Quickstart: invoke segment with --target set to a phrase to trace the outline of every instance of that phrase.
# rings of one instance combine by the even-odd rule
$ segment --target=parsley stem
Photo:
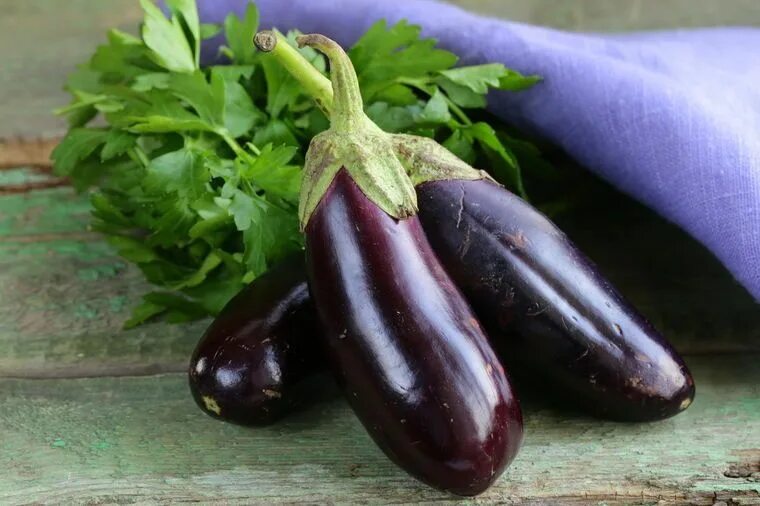
[[[450,109],[460,120],[463,124],[467,126],[471,126],[472,122],[462,109],[456,104],[447,96],[444,93],[444,97]]]
[[[277,31],[264,30],[256,34],[254,41],[258,49],[275,57],[282,66],[288,70],[293,77],[297,79],[307,92],[316,102],[319,108],[329,117],[333,102],[333,90],[330,80],[318,71],[297,49],[293,47],[281,33]],[[450,109],[464,125],[469,126],[473,123],[463,110],[448,97],[443,94]],[[430,96],[430,92],[427,88],[425,81],[420,79],[404,78],[398,80],[399,83],[411,86]]]
[[[261,154],[261,150],[255,145],[251,142],[247,143],[247,145],[252,152],[257,156],[258,156]]]
[[[234,138],[233,138],[224,130],[217,130],[216,132],[234,152],[238,156],[245,154],[245,151]],[[254,152],[257,156],[259,154],[258,149],[255,149]]]
[[[256,34],[254,42],[259,51],[271,54],[301,84],[304,89],[316,102],[319,108],[329,117],[333,102],[333,90],[331,81],[316,69],[296,48],[291,45],[284,35],[277,31],[267,29]]]
[[[150,161],[146,153],[138,146],[136,145],[128,151],[146,168],[150,165]]]

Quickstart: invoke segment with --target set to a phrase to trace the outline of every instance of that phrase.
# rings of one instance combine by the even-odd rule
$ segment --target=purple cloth
[[[425,35],[437,38],[441,46],[458,54],[464,64],[501,62],[522,72],[542,75],[545,81],[527,92],[491,94],[489,109],[504,120],[552,140],[584,166],[669,219],[707,246],[754,296],[760,301],[760,29],[744,28],[707,29],[611,35],[577,34],[481,17],[452,6],[426,0],[258,0],[263,26],[325,33],[345,45],[353,43],[373,22],[383,17],[392,23],[404,18],[423,27]],[[242,13],[247,0],[198,0],[203,22],[220,22],[228,12]]]

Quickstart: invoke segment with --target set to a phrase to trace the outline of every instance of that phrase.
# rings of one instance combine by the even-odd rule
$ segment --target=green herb
[[[68,118],[70,130],[52,155],[57,174],[68,176],[79,190],[90,189],[95,229],[103,233],[124,258],[137,264],[156,290],[146,295],[126,325],[133,326],[160,315],[175,323],[217,313],[232,296],[285,255],[303,247],[296,214],[304,155],[310,139],[328,126],[325,117],[283,67],[256,52],[251,40],[258,29],[258,12],[252,3],[241,19],[231,14],[221,27],[200,24],[194,0],[167,0],[168,18],[149,0],[140,0],[145,16],[140,38],[113,29],[89,61],[70,76],[66,88],[72,96],[71,103],[56,112]],[[437,48],[433,39],[420,39],[420,28],[403,22],[391,27],[379,21],[349,51],[358,72],[369,116],[386,130],[435,137],[461,158],[491,167],[495,176],[514,190],[524,194],[519,164],[504,133],[468,117],[467,109],[483,109],[488,89],[518,90],[533,84],[538,78],[519,74],[499,64],[456,67],[457,56]],[[223,30],[227,43],[220,50],[226,65],[200,66],[200,42]],[[301,52],[322,72],[326,67],[322,55],[304,48]],[[287,35],[293,45],[296,32]]]

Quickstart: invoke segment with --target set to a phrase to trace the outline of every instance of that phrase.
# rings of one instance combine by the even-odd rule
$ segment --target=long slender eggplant
[[[428,484],[462,495],[474,495],[486,489],[515,455],[521,438],[521,415],[498,359],[487,343],[479,324],[433,254],[416,217],[396,221],[368,200],[346,173],[340,171],[307,227],[308,268],[313,293],[325,328],[329,357],[350,403],[378,445],[398,464]]]
[[[434,249],[485,325],[505,364],[531,382],[539,374],[554,393],[599,415],[614,419],[633,421],[657,420],[677,414],[691,404],[694,394],[694,382],[684,362],[665,340],[621,295],[557,227],[528,203],[488,179],[468,181],[455,179],[426,182],[417,186],[421,220]]]
[[[303,254],[298,254],[282,262],[245,288],[228,303],[202,337],[192,357],[189,369],[189,382],[192,394],[200,408],[211,416],[242,425],[259,425],[269,423],[281,417],[299,404],[310,390],[304,380],[323,367],[320,340],[319,323],[308,292]]]
[[[483,491],[498,477],[518,451],[522,436],[521,412],[506,375],[472,311],[431,250],[417,218],[414,188],[394,152],[389,137],[364,115],[358,81],[348,56],[336,43],[319,34],[299,37],[299,44],[316,48],[329,58],[335,98],[330,116],[331,127],[313,139],[307,154],[299,212],[306,239],[307,269],[311,291],[324,331],[325,350],[335,377],[356,414],[385,455],[412,475],[432,486],[461,495],[474,495]]]

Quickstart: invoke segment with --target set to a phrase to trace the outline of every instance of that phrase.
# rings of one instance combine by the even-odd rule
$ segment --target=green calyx
[[[395,154],[401,162],[415,186],[422,183],[430,181],[459,179],[464,180],[492,179],[486,172],[477,170],[456,156],[431,138],[405,134],[392,134],[391,140]]]
[[[299,206],[299,216],[302,229],[306,227],[311,216],[340,170],[345,169],[366,196],[385,212],[396,219],[402,219],[416,214],[417,210],[416,194],[412,183],[405,171],[404,167],[396,156],[388,135],[381,131],[361,131],[342,133],[331,129],[318,135],[313,139],[307,152]]]
[[[331,128],[313,138],[307,153],[299,206],[299,217],[303,230],[339,170],[344,167],[367,197],[387,213],[398,220],[417,213],[415,186],[428,181],[454,179],[476,180],[490,178],[485,172],[476,170],[432,139],[413,135],[385,133],[365,115],[357,77],[350,59],[337,43],[320,34],[304,35],[297,39],[299,46],[310,46],[324,53],[330,61],[331,75],[330,81],[318,71],[277,32],[265,31],[256,35],[255,44],[260,51],[271,53],[301,84],[331,120]]]
[[[333,98],[330,102],[320,103],[323,108],[329,108],[330,128],[315,137],[310,144],[307,154],[299,204],[299,216],[301,228],[305,229],[311,217],[339,171],[344,168],[366,196],[385,212],[396,219],[401,219],[417,214],[416,193],[403,165],[395,155],[390,137],[372,122],[365,114],[357,76],[348,56],[337,43],[321,34],[302,35],[297,40],[300,47],[309,46],[325,54],[330,62]]]

